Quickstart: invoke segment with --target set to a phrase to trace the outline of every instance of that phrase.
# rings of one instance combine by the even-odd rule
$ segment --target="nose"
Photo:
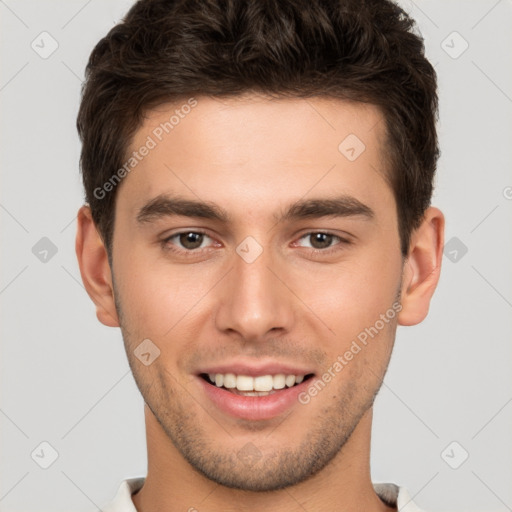
[[[255,261],[249,262],[235,254],[233,267],[221,284],[222,291],[217,304],[216,319],[216,328],[225,333],[237,332],[245,341],[256,341],[264,339],[272,330],[272,335],[290,333],[294,320],[293,296],[286,285],[286,275],[275,262],[271,261],[270,255],[265,250]]]

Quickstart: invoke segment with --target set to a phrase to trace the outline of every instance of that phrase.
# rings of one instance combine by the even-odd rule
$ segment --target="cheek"
[[[333,331],[336,338],[343,341],[354,337],[366,328],[372,326],[395,302],[400,282],[400,267],[395,264],[381,264],[371,261],[365,261],[363,255],[357,263],[351,262],[337,266],[326,267],[314,273],[304,274],[303,278],[295,282],[302,282],[298,294],[316,315]]]
[[[159,259],[152,261],[147,254],[139,254],[135,252],[125,256],[123,260],[115,269],[116,280],[124,317],[127,329],[138,336],[162,340],[171,335],[182,323],[184,324],[206,295],[211,287],[211,277],[208,272],[202,272],[200,278],[191,269],[174,267]]]

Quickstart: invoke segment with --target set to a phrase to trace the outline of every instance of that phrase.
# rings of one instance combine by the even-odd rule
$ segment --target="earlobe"
[[[444,241],[444,227],[445,223],[444,216],[438,208],[431,207],[426,210],[422,224],[412,233],[408,257],[404,266],[401,295],[402,309],[398,316],[398,324],[403,325],[415,325],[423,321],[428,314],[430,302],[439,280],[441,267]]]
[[[119,321],[116,310],[112,282],[112,277],[106,249],[93,221],[89,206],[81,206],[77,216],[77,234],[75,247],[82,279],[87,292],[91,299],[96,304],[96,312],[98,320],[106,326],[119,327]]]

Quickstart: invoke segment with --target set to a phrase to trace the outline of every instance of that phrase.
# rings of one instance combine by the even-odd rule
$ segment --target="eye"
[[[348,242],[340,237],[329,233],[319,232],[312,232],[305,235],[299,239],[298,245],[304,247],[309,247],[316,250],[322,250],[331,248],[333,246],[333,242],[339,243]],[[301,241],[306,241],[306,245],[302,245]],[[309,240],[309,246],[307,243]]]
[[[163,240],[164,245],[174,245],[178,247],[178,249],[189,251],[202,248],[209,244],[204,242],[211,241],[211,238],[203,232],[195,231],[187,231],[178,233],[172,235]]]

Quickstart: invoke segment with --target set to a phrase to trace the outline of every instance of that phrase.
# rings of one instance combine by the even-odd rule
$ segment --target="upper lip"
[[[205,367],[199,370],[197,374],[223,374],[232,373],[238,375],[257,376],[283,374],[286,375],[306,375],[314,373],[310,368],[303,367],[291,364],[277,362],[257,363],[252,363],[240,361],[233,361],[233,362]]]

